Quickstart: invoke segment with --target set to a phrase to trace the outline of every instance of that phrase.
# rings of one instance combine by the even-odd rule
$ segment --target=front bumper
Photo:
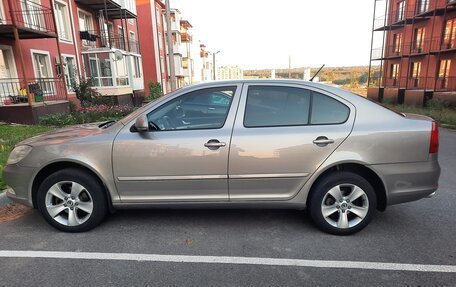
[[[377,174],[381,176],[385,184],[387,195],[387,205],[391,205],[418,200],[427,197],[431,197],[438,188],[438,183],[441,170],[437,159],[437,155],[431,155],[430,160],[423,162],[371,165],[371,167]]]
[[[7,165],[3,170],[3,178],[6,183],[9,187],[6,194],[10,199],[14,201],[28,206],[33,207],[32,194],[32,180],[35,173],[36,172],[35,168],[22,167],[18,165]]]

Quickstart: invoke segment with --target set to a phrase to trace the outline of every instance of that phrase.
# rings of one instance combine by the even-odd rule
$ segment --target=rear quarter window
[[[350,113],[350,109],[342,103],[328,96],[319,93],[313,92],[312,94],[311,125],[336,124],[340,124],[345,122],[348,118]]]

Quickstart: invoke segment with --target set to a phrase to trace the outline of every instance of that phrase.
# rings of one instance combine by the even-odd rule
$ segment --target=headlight
[[[32,148],[31,146],[23,145],[22,145],[14,148],[12,152],[10,154],[8,159],[7,164],[15,164],[19,162],[23,159],[31,152]]]

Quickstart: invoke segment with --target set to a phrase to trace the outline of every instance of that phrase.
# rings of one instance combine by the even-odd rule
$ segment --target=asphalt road
[[[319,260],[388,263],[396,263],[456,266],[456,132],[442,130],[440,160],[442,168],[440,187],[435,197],[401,205],[389,207],[385,213],[377,213],[372,223],[360,233],[347,237],[339,237],[325,234],[317,230],[302,211],[272,210],[228,210],[184,211],[162,210],[138,211],[121,211],[108,218],[102,225],[90,232],[82,234],[68,234],[57,231],[44,222],[38,212],[34,211],[17,220],[0,224],[0,250],[47,251],[73,252],[66,258],[0,258],[0,286],[98,286],[109,285],[132,286],[377,286],[456,286],[456,273],[404,271],[400,268],[389,270],[366,270],[361,263],[357,268],[343,268],[344,263],[337,268],[317,267]],[[231,264],[184,262],[147,260],[143,261],[110,259],[112,253],[156,254],[165,255],[192,255],[193,260],[199,260],[200,256],[260,257],[264,265],[241,264],[235,260]],[[279,266],[269,263],[268,258],[301,259],[309,260],[310,266]],[[81,254],[81,252],[99,252],[105,254],[98,259],[74,259],[72,254]],[[128,255],[134,259],[136,255]]]

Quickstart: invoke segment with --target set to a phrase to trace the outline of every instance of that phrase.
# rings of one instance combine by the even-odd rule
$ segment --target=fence
[[[5,106],[19,104],[31,104],[27,95],[26,85],[28,86],[33,102],[45,102],[62,100],[66,100],[65,85],[63,80],[54,78],[43,78],[29,79],[27,84],[24,79],[14,78],[8,79],[0,79],[0,106]]]

